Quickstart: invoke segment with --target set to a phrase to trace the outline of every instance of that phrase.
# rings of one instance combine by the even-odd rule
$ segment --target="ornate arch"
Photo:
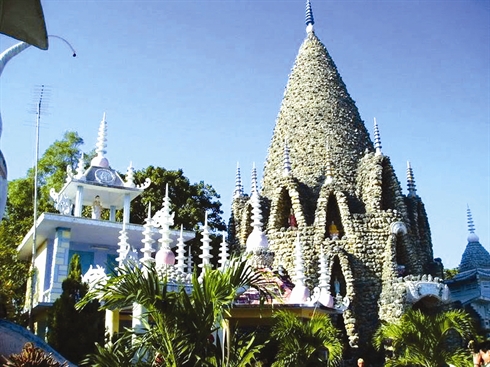
[[[315,216],[315,226],[321,233],[323,238],[332,238],[332,222],[337,228],[339,234],[337,239],[341,239],[345,234],[349,234],[348,223],[349,223],[350,211],[348,204],[348,198],[342,191],[336,191],[332,189],[327,190],[322,190],[317,205],[317,210]]]
[[[271,210],[268,225],[268,229],[278,230],[282,228],[297,227],[304,227],[306,224],[303,208],[301,204],[299,191],[296,185],[284,185],[276,189],[271,202]]]

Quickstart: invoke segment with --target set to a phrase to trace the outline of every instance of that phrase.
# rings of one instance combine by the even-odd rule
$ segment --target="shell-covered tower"
[[[264,227],[271,251],[275,253],[274,266],[283,265],[294,278],[294,244],[298,234],[301,239],[307,286],[312,287],[318,284],[317,264],[322,251],[327,254],[331,293],[351,299],[350,308],[344,312],[340,325],[351,348],[356,348],[359,352],[368,346],[380,319],[389,320],[398,317],[407,307],[429,307],[435,303],[427,301],[427,297],[439,301],[443,299],[442,285],[436,277],[442,275],[442,263],[434,261],[429,225],[423,202],[417,194],[411,166],[407,168],[408,194],[404,195],[389,158],[382,152],[378,124],[374,122],[374,144],[329,53],[315,33],[311,3],[307,0],[306,13],[307,36],[300,48],[288,81],[265,162],[260,197]],[[244,247],[252,229],[252,202],[241,186],[235,190],[230,221],[232,240]],[[409,289],[415,283],[427,285],[428,292],[412,296]]]

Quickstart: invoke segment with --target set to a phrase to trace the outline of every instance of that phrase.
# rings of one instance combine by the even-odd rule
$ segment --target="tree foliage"
[[[9,182],[6,212],[3,220],[0,224],[0,314],[13,321],[23,323],[22,316],[22,309],[24,302],[26,281],[29,275],[29,264],[18,259],[16,248],[33,225],[34,167],[27,171],[26,177],[13,180]],[[55,211],[49,195],[49,190],[52,186],[58,191],[65,182],[66,169],[67,165],[75,166],[80,155],[79,148],[83,142],[76,132],[66,132],[61,140],[55,141],[45,152],[38,162],[38,213]]]
[[[290,366],[301,367],[307,367],[326,366],[325,357],[329,365],[334,365],[338,363],[342,356],[342,344],[338,330],[333,325],[329,317],[326,315],[315,313],[310,320],[302,320],[292,313],[285,311],[279,311],[274,314],[274,324],[272,328],[271,337],[279,341],[278,351],[276,357],[276,361],[271,365],[274,367],[286,367]]]
[[[100,299],[104,309],[120,309],[131,306],[135,303],[142,305],[146,311],[146,317],[152,321],[146,324],[146,333],[136,334],[128,330],[111,347],[112,353],[107,354],[102,347],[86,361],[84,365],[97,366],[123,366],[128,364],[128,355],[136,358],[143,356],[136,365],[149,366],[188,367],[201,366],[205,367],[216,366],[243,367],[251,365],[260,349],[253,341],[253,335],[247,335],[238,340],[224,334],[225,351],[221,349],[221,341],[216,333],[219,328],[224,329],[225,319],[239,290],[248,287],[254,287],[263,292],[263,275],[251,268],[245,260],[233,259],[225,270],[206,268],[201,280],[197,269],[192,276],[192,290],[189,294],[184,288],[177,291],[167,291],[167,281],[153,266],[143,269],[128,267],[121,269],[119,275],[110,278],[106,284],[90,293],[81,301],[79,308],[96,298]],[[214,343],[212,335],[218,339]]]
[[[88,291],[88,286],[82,282],[81,275],[81,266],[79,257],[76,253],[72,258],[69,265],[70,269],[68,276],[62,283],[63,293],[54,303],[48,314],[48,332],[47,337],[48,343],[70,361],[77,363],[86,355],[96,350],[95,342],[100,343],[104,341],[104,313],[98,310],[99,304],[96,300],[89,302],[83,310],[76,310],[75,305]]]
[[[178,228],[182,225],[185,230],[197,230],[200,224],[204,224],[205,212],[208,212],[208,224],[212,230],[225,230],[226,227],[222,218],[221,204],[219,200],[220,196],[211,185],[202,182],[191,184],[188,178],[184,176],[182,169],[176,170],[167,170],[162,167],[150,166],[141,170],[135,171],[135,184],[143,184],[146,178],[151,179],[152,183],[141,195],[132,202],[130,222],[143,224],[148,212],[148,207],[151,202],[152,208],[152,214],[161,209],[166,193],[166,188],[168,184],[168,194],[171,204],[171,211],[175,212],[174,222],[174,226]]]
[[[425,314],[419,310],[408,310],[396,323],[383,323],[374,335],[374,345],[377,350],[387,348],[392,354],[386,361],[386,366],[443,367],[450,365],[461,367],[468,365],[470,356],[466,347],[468,342],[474,334],[474,329],[471,318],[467,313],[461,310],[444,311],[434,314]]]

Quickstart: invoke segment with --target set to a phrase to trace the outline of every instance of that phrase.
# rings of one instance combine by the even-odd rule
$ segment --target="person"
[[[490,367],[490,340],[488,340],[483,342],[476,345],[473,352],[473,361],[474,367]]]
[[[363,358],[359,358],[357,361],[357,366],[360,367],[364,367],[365,365]]]

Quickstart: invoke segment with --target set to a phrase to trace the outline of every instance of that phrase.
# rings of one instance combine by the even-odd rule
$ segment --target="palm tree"
[[[440,367],[451,365],[458,367],[467,366],[470,355],[464,345],[463,341],[468,341],[474,333],[474,329],[471,317],[463,310],[451,310],[428,315],[418,310],[409,310],[396,323],[383,323],[374,335],[374,345],[377,350],[381,350],[386,345],[392,352],[392,356],[386,360],[386,367],[397,366],[409,366]]]
[[[274,314],[274,323],[271,333],[272,338],[279,341],[278,351],[276,355],[276,361],[271,365],[274,367],[306,367],[325,366],[325,358],[328,362],[328,365],[333,365],[339,362],[342,356],[342,345],[338,331],[333,325],[330,319],[327,315],[315,313],[310,320],[303,321],[291,312],[284,311],[280,311]]]
[[[222,341],[217,330],[224,330],[225,319],[239,291],[251,287],[256,288],[263,296],[267,296],[267,291],[263,288],[264,280],[262,274],[250,267],[245,260],[236,258],[231,260],[229,265],[224,271],[206,268],[200,278],[195,270],[192,276],[192,291],[188,293],[183,287],[177,291],[168,291],[167,282],[152,265],[141,269],[136,266],[120,269],[119,274],[109,279],[106,284],[95,288],[78,304],[79,309],[95,298],[99,299],[104,309],[121,309],[129,307],[136,303],[144,307],[147,318],[151,323],[146,323],[146,332],[136,335],[131,329],[124,332],[121,339],[114,344],[114,350],[126,358],[129,354],[135,365],[180,367],[193,366],[221,366],[232,367],[249,366],[261,348],[253,344],[253,335],[244,336],[243,340],[236,340],[225,335]],[[119,365],[108,355],[104,356],[103,347],[85,362],[89,365],[103,367]],[[121,361],[121,365],[126,365],[127,361]]]

